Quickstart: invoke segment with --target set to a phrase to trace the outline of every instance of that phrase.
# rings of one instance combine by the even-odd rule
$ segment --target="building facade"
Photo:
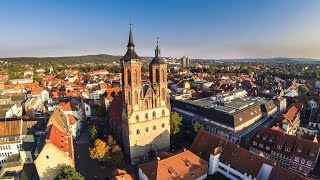
[[[158,44],[155,51],[155,57],[150,64],[149,68],[150,78],[150,84],[146,85],[142,85],[141,70],[141,58],[135,53],[132,32],[130,28],[129,42],[127,46],[127,53],[121,58],[122,78],[122,141],[123,149],[130,159],[132,164],[137,164],[151,157],[154,157],[158,151],[170,149],[170,114],[167,84],[167,65],[160,56],[160,49]]]

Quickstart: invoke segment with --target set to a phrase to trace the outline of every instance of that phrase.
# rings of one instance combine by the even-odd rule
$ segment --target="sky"
[[[136,52],[141,56],[153,56],[158,36],[162,55],[168,57],[212,58],[217,59],[240,58],[296,57],[320,58],[320,0],[314,0],[169,0],[44,0],[0,0],[0,57],[10,57],[33,56],[37,57],[52,56],[66,56],[96,54],[125,55],[128,38],[129,26],[131,20]]]

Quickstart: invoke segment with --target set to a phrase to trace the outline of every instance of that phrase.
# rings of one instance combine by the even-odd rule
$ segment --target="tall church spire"
[[[133,38],[132,31],[132,27],[131,29],[132,24],[130,24],[130,28],[129,39],[127,47],[129,48],[133,48],[134,47]]]
[[[157,45],[155,51],[155,57],[159,58],[160,56],[160,52],[159,43],[159,39],[157,36]]]
[[[119,60],[128,61],[133,60],[133,59],[137,60],[141,59],[136,53],[134,49],[133,37],[132,32],[131,24],[130,23],[129,39],[127,47],[128,48],[126,54]]]
[[[160,55],[160,51],[159,42],[158,43],[159,39],[157,36],[157,45],[155,49],[155,56],[151,62],[150,65],[155,64],[164,64],[164,60],[163,59]]]

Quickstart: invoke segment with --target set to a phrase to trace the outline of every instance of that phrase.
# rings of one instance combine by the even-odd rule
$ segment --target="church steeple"
[[[133,37],[132,32],[131,25],[130,23],[130,28],[129,39],[127,47],[130,48],[134,49],[132,48],[134,48]]]
[[[136,53],[134,49],[133,37],[132,32],[131,24],[130,23],[129,39],[127,47],[128,48],[126,53],[120,60],[124,61],[139,60],[141,59]]]
[[[153,60],[151,61],[150,65],[157,64],[163,64],[165,63],[163,59],[160,54],[159,39],[157,36],[157,45],[155,49],[155,56]]]

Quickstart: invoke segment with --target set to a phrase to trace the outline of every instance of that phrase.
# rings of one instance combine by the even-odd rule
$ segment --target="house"
[[[38,135],[38,133],[42,131],[45,123],[38,121],[27,120],[29,121],[24,121],[20,119],[12,119],[14,120],[1,121],[0,124],[0,167],[2,167],[0,172],[0,176],[6,172],[10,172],[17,171],[21,170],[24,165],[33,163],[34,158],[33,157],[34,150],[35,146],[35,139],[34,137]]]
[[[75,115],[69,113],[65,113],[64,111],[59,108],[58,108],[56,109],[55,109],[48,122],[48,126],[49,125],[53,124],[66,132],[71,134],[73,137],[74,138],[78,137],[80,135],[81,127],[81,123],[78,118],[74,116]]]
[[[287,103],[286,98],[285,98],[281,96],[277,96],[277,97],[273,99],[275,105],[277,106],[278,110],[279,113],[283,113],[286,109],[287,107]]]
[[[202,130],[197,134],[197,135],[190,149],[194,154],[199,156],[204,159],[209,161],[209,166],[208,175],[214,175],[219,174],[224,175],[226,179],[230,179],[234,180],[241,179],[247,180],[254,179],[260,180],[261,179],[267,179],[271,180],[276,179],[306,179],[298,174],[288,170],[282,168],[277,165],[272,161],[266,158],[261,155],[257,155],[246,150],[241,148],[235,144],[229,142],[215,135]]]
[[[283,132],[290,135],[296,135],[297,130],[300,125],[300,111],[302,110],[303,106],[303,104],[299,103],[294,103],[290,105],[287,110],[286,113],[279,116],[278,117],[276,121],[279,122],[272,128],[275,130],[279,130],[277,131]]]
[[[157,160],[145,163],[139,165],[139,180],[154,180],[175,179],[191,179],[189,180],[195,179],[199,180],[206,179],[208,170],[208,162],[204,160],[190,151],[184,151],[174,155],[167,158],[163,159],[158,158]]]
[[[34,161],[40,180],[53,180],[57,176],[60,171],[61,167],[68,165],[74,167],[74,159],[73,144],[71,135],[60,129],[56,125],[52,124],[47,126],[47,134],[42,137],[37,148],[37,157],[35,161]]]
[[[255,135],[252,139],[252,142],[249,148],[249,151],[258,154],[263,154],[263,156],[276,162],[280,166],[286,169],[298,172],[307,176],[312,173],[315,168],[318,158],[320,150],[320,145],[319,143],[300,138],[301,137],[294,136],[279,132],[275,130],[267,128],[261,128]]]
[[[135,174],[129,174],[124,170],[118,169],[117,168],[110,179],[113,180],[134,180],[136,179],[134,175]]]

